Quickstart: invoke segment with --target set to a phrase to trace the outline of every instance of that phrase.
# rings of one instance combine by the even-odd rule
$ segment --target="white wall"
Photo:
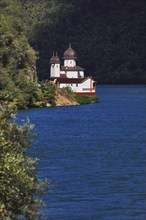
[[[65,75],[69,78],[78,78],[78,71],[60,71],[60,74],[67,74]],[[79,71],[79,74],[81,78],[84,78],[84,72],[83,71]]]
[[[50,77],[60,77],[60,64],[51,64],[50,73]]]
[[[67,87],[67,86],[71,87],[71,89],[75,92],[83,92],[81,93],[85,92],[86,93],[91,91],[90,87],[91,81],[90,77],[89,79],[88,79],[82,83],[76,84],[78,83],[72,83],[74,84],[68,83],[64,83],[60,84],[60,88]],[[93,79],[92,81],[92,92],[95,92],[95,89],[93,89]]]
[[[91,92],[89,91],[95,92],[95,89],[93,89],[93,85],[94,81],[92,79],[88,78],[87,80],[82,83],[82,92]]]
[[[82,79],[84,76],[84,72],[83,71],[79,71],[79,74]]]
[[[54,64],[51,64],[50,69],[50,77],[54,77],[55,76],[54,73],[55,75],[54,70]]]
[[[78,78],[78,71],[66,71],[66,74],[68,78]]]
[[[60,71],[60,74],[65,74],[65,71]]]
[[[76,65],[76,61],[74,60],[64,60],[64,64],[65,68],[66,66],[71,67],[77,66]]]

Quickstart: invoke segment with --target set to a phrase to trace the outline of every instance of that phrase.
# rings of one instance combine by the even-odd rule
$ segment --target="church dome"
[[[54,53],[53,55],[50,59],[50,64],[56,63],[55,62],[55,58]]]
[[[57,52],[55,56],[54,57],[54,52],[53,55],[50,59],[50,64],[59,64],[60,63],[60,59],[57,54]]]
[[[55,63],[58,64],[60,63],[60,59],[56,54],[55,59]]]
[[[69,48],[64,52],[64,57],[62,58],[67,59],[77,59],[76,54],[76,52],[71,48],[71,44],[69,44]]]

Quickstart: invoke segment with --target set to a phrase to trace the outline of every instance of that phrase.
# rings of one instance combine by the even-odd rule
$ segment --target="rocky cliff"
[[[79,105],[78,101],[77,103],[76,101],[72,96],[68,95],[65,91],[61,91],[60,89],[57,89],[56,94],[56,98],[55,96],[56,100],[56,106],[68,106],[75,105]]]

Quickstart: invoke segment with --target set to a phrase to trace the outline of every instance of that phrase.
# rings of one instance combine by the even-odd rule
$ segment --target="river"
[[[44,219],[53,220],[142,220],[146,219],[146,180],[145,176],[146,172],[146,129],[146,107],[145,103],[146,93],[146,87],[143,85],[99,85],[97,88],[97,94],[100,98],[102,102],[94,104],[76,106],[34,109],[26,110],[18,112],[18,119],[30,118],[31,123],[35,124],[35,132],[37,136],[29,154],[33,157],[39,158],[38,165],[38,179],[48,178],[50,182],[50,188],[45,196],[43,200],[47,206],[43,210],[46,216]]]

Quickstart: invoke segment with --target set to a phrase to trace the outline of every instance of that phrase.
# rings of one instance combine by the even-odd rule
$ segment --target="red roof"
[[[65,66],[66,67],[62,66],[61,69],[61,71],[84,71],[84,69],[82,67],[78,66],[71,67]]]
[[[80,78],[59,78],[61,77],[56,78],[52,78],[50,79],[55,79],[58,81],[56,82],[63,83],[81,83],[85,81],[90,78],[89,75],[88,77]]]
[[[56,78],[57,82],[62,83],[80,83],[85,81],[90,78],[91,78],[93,82],[95,82],[89,75],[88,77],[80,78],[74,78],[60,77],[50,77],[51,80],[55,80]]]
[[[54,80],[55,80],[56,78],[57,82],[62,83],[80,83],[86,80],[88,77],[84,78],[67,78],[61,77],[63,78],[57,77],[52,77],[49,79]]]
[[[56,80],[60,83],[80,83],[86,78],[59,78]]]

